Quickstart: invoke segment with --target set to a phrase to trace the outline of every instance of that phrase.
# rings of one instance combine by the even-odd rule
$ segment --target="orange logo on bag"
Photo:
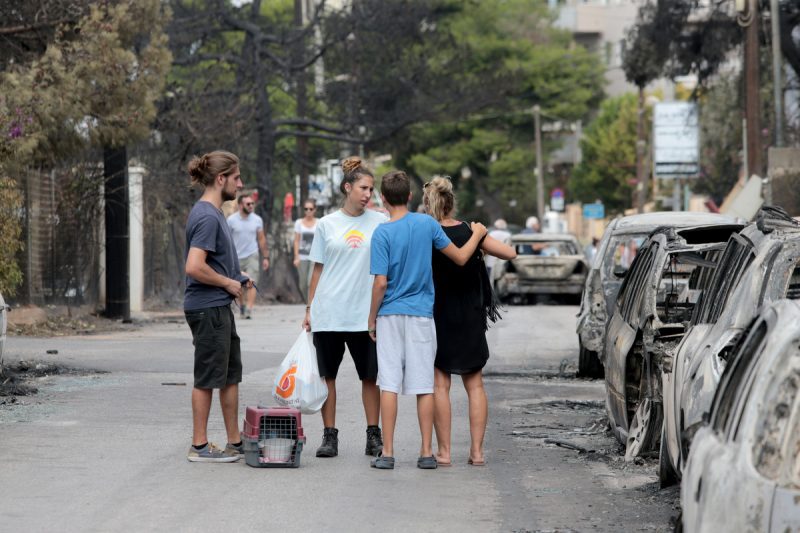
[[[297,364],[293,363],[288,370],[284,373],[275,389],[276,394],[285,399],[289,398],[292,394],[295,388],[295,374],[297,371]]]

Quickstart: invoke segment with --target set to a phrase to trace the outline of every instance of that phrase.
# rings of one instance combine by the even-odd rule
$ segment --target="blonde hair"
[[[193,157],[188,164],[188,171],[191,181],[191,186],[201,185],[204,188],[212,184],[217,176],[221,174],[227,176],[233,173],[239,165],[239,159],[235,154],[225,151],[213,151],[198,157],[198,156]]]
[[[428,213],[438,221],[440,221],[455,213],[455,197],[453,191],[453,186],[449,177],[444,176],[434,176],[424,187],[424,196],[426,201]]]
[[[360,178],[364,176],[370,177],[374,179],[374,175],[370,169],[366,167],[361,158],[357,156],[351,156],[341,162],[341,166],[343,173],[343,178],[340,184],[340,191],[347,196],[347,191],[345,187],[346,183],[352,184]]]

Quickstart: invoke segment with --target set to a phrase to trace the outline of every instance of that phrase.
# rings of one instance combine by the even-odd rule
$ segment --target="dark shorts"
[[[229,305],[185,311],[186,320],[191,329],[195,348],[194,361],[194,387],[200,389],[217,389],[241,382],[242,378],[242,367],[240,347],[240,339],[236,331],[233,314]]]
[[[335,379],[342,361],[346,345],[354,362],[360,380],[377,380],[378,369],[376,344],[369,336],[368,332],[313,332],[313,341],[316,351],[319,370],[322,377]]]

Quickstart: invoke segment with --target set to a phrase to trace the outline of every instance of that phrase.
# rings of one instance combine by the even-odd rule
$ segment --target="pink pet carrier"
[[[248,465],[255,467],[299,467],[301,452],[306,440],[302,428],[300,411],[294,408],[286,407],[265,407],[260,405],[257,407],[247,406],[244,422],[243,440],[245,460]]]

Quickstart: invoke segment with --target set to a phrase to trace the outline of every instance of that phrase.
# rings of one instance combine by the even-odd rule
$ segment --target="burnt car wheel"
[[[659,453],[659,480],[661,489],[674,485],[678,482],[678,477],[676,472],[672,465],[668,451],[666,431],[662,430]]]
[[[599,359],[597,352],[591,351],[585,348],[579,340],[579,366],[577,375],[578,377],[599,379],[605,376],[604,368]]]
[[[626,400],[628,412],[628,436],[626,444],[626,459],[631,460],[642,453],[656,450],[660,443],[660,438],[663,421],[663,409],[660,397],[656,400],[650,397],[655,389],[655,376],[651,376],[651,371],[645,357],[644,348],[641,341],[637,339],[627,359],[626,366]]]

